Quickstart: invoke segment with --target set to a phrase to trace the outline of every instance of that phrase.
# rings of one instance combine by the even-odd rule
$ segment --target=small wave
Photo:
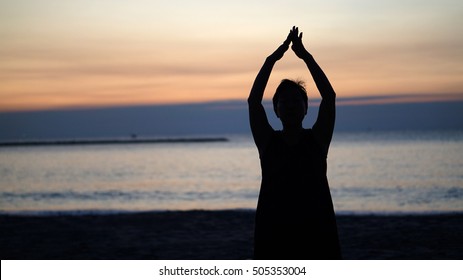
[[[58,192],[38,192],[16,193],[8,192],[0,193],[0,198],[1,198],[7,201],[16,200],[31,200],[38,201],[43,200],[47,201],[52,200],[65,200],[82,201],[93,200],[97,201],[118,200],[130,200],[151,199],[155,198],[160,199],[167,199],[175,196],[178,194],[171,192],[165,192],[155,191],[151,192],[135,191],[126,192],[115,190],[108,191],[77,192],[74,191]]]
[[[75,191],[57,192],[32,192],[20,193],[6,192],[0,193],[0,199],[5,201],[24,200],[44,201],[57,200],[88,201],[103,201],[114,200],[121,201],[148,200],[201,200],[210,200],[240,198],[257,198],[257,194],[251,191],[237,192],[228,191],[216,192],[184,192],[184,193],[164,191],[128,191],[110,190],[108,191],[76,192]]]
[[[457,187],[453,187],[451,188],[450,188],[445,192],[444,197],[446,199],[459,199],[463,198],[463,188]]]

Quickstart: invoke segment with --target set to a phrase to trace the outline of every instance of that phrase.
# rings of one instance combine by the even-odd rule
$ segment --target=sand
[[[0,255],[1,259],[172,259],[252,259],[254,211],[233,211],[182,211],[100,215],[20,216],[0,215]],[[434,215],[338,215],[337,220],[344,259],[418,259],[463,259],[463,214],[436,214]]]

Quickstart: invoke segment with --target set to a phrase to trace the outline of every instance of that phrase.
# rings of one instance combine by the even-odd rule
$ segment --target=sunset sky
[[[216,100],[245,99],[262,62],[284,39],[292,26],[296,24],[304,33],[303,42],[328,75],[339,97],[406,96],[406,100],[463,99],[463,0],[414,0],[364,1],[326,0],[258,1],[174,0],[158,1],[150,0],[44,0],[38,1],[0,0],[0,111],[8,111],[70,107],[82,107],[199,102]],[[268,99],[281,78],[301,78],[306,81],[309,92],[313,97],[318,95],[304,64],[290,50],[275,67],[266,95]]]

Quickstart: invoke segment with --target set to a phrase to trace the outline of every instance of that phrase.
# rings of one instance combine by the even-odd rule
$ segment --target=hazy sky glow
[[[455,0],[326,1],[254,1],[246,0],[224,1],[204,0],[200,1],[180,0],[153,1],[147,0],[90,0],[82,1],[44,0],[40,1],[0,0],[0,111],[6,111],[68,107],[111,106],[115,105],[199,102],[208,100],[245,99],[255,76],[263,61],[284,39],[292,25],[297,25],[304,33],[304,42],[330,78],[339,96],[348,97],[396,95],[428,99],[463,99],[463,1]],[[278,81],[286,77],[311,81],[304,64],[290,51],[275,67],[266,97],[270,97]],[[307,84],[310,94],[315,91],[313,83]]]

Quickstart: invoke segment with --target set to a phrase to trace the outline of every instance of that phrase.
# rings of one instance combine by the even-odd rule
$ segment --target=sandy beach
[[[153,212],[129,214],[94,215],[28,216],[20,216],[0,215],[0,259],[7,259],[234,259],[252,259],[254,211],[173,211],[171,212]],[[419,259],[463,259],[463,214],[435,214],[433,215],[338,215],[337,219],[344,259]]]

